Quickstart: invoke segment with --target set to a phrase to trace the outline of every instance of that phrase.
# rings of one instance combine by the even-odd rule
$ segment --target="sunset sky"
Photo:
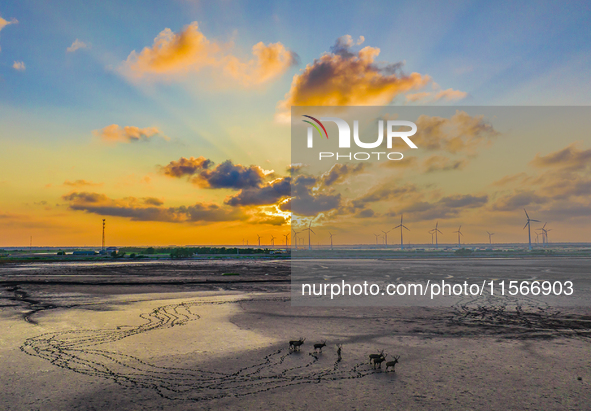
[[[107,218],[107,245],[242,244],[243,240],[282,243],[290,230],[289,189],[306,170],[291,168],[290,106],[477,106],[590,106],[591,100],[591,7],[588,2],[357,2],[260,2],[179,0],[130,2],[7,1],[0,6],[0,247],[34,245],[61,246],[100,246],[102,218]],[[372,243],[379,227],[397,225],[403,212],[411,243],[430,243],[429,229],[439,220],[442,242],[454,243],[460,223],[467,243],[487,242],[486,230],[495,232],[496,242],[525,242],[523,207],[551,228],[550,241],[591,241],[591,109],[580,107],[572,111],[558,110],[568,129],[555,126],[551,111],[526,116],[526,128],[455,109],[442,121],[457,128],[461,140],[441,134],[437,138],[417,137],[417,156],[380,180],[361,168],[337,166],[332,173],[308,183],[311,195],[335,196],[350,187],[349,194],[307,216],[317,227],[314,242],[328,243],[328,229],[335,230],[342,243]],[[338,220],[366,229],[353,238]]]

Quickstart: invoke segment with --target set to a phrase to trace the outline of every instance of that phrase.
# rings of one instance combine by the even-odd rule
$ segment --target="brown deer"
[[[394,359],[394,361],[390,361],[386,362],[386,372],[387,372],[389,367],[392,367],[394,372],[395,372],[395,368],[396,364],[400,361],[398,361],[400,357],[401,356],[395,356]]]
[[[326,346],[326,340],[323,340],[322,343],[318,343],[314,344],[314,350],[320,350],[320,354],[322,352],[322,348]]]
[[[384,355],[384,350],[381,350],[379,354],[370,354],[369,356],[369,360],[370,358],[369,364],[373,364],[371,363],[375,360],[373,359],[379,358]]]
[[[293,340],[289,341],[289,348],[294,350],[295,351],[299,351],[302,344],[303,346],[305,339],[305,338],[300,337],[299,340]]]
[[[374,369],[375,369],[377,364],[381,370],[381,363],[384,362],[388,354],[384,354],[386,355],[381,355],[380,357],[376,358],[373,360],[374,364]]]

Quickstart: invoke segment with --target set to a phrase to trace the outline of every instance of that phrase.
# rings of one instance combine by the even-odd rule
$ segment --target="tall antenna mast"
[[[102,230],[102,250],[105,250],[105,219],[103,219]]]

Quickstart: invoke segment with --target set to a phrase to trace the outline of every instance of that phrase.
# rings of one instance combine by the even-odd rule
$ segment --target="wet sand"
[[[91,267],[55,266],[2,268],[1,277],[0,393],[2,409],[305,409],[549,409],[588,409],[591,402],[591,309],[585,308],[536,307],[525,305],[519,308],[472,304],[438,308],[402,307],[331,308],[291,306],[289,298],[289,266],[287,262],[265,261],[244,263],[226,262],[184,262],[141,266]],[[389,359],[401,355],[395,372],[375,369],[368,364],[368,354],[384,349]],[[307,339],[299,352],[289,351],[288,341],[302,337]],[[312,355],[314,342],[328,341],[321,354]],[[343,344],[342,361],[337,361],[336,344]],[[240,276],[220,276],[225,272],[240,272]]]

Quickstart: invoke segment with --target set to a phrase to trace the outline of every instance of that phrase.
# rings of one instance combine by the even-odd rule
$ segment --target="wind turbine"
[[[261,238],[262,237],[257,234],[258,240],[258,246],[260,247],[261,246],[260,242]]]
[[[539,243],[538,239],[539,237],[539,233],[536,233],[536,237],[535,242],[537,245]]]
[[[403,228],[408,230],[409,231],[410,231],[407,227],[403,225],[403,214],[401,214],[401,221],[399,225],[393,228],[395,229],[400,228],[401,234],[401,250],[403,250],[404,249],[403,244]]]
[[[527,212],[524,207],[524,211],[526,215],[527,221],[523,229],[528,228],[528,232],[529,248],[530,252],[532,250],[531,239],[531,226],[530,222],[541,222],[538,220],[530,219],[530,218]]]
[[[378,245],[378,238],[381,236],[378,234],[374,234],[374,235],[376,238],[376,245]]]
[[[542,228],[543,233],[543,237],[545,237],[545,245],[547,246],[549,242],[548,239],[548,232],[553,230],[551,229],[547,229],[546,231],[545,227],[547,223],[546,222]]]
[[[461,246],[460,236],[463,236],[463,233],[461,231],[461,225],[460,225],[458,230],[453,233],[458,233],[458,247],[462,247]]]
[[[492,235],[496,234],[495,233],[491,233],[487,231],[487,233],[489,237],[489,244],[492,244]]]
[[[288,233],[289,234],[284,234],[285,240],[285,245],[287,249],[288,246],[288,238],[290,234]]]
[[[308,227],[302,231],[308,231],[309,237],[309,250],[311,250],[311,233],[315,233],[311,228],[311,220]]]
[[[434,243],[434,234],[435,234],[434,230],[429,230],[431,231],[427,231],[431,234],[432,238],[432,246]]]
[[[330,242],[331,250],[333,250],[333,239],[332,241],[333,234],[329,232],[330,238]]]
[[[384,233],[385,243],[386,248],[388,244],[387,241],[387,233],[390,233],[388,232],[393,231],[391,230],[386,231],[380,230]]]
[[[277,237],[272,236],[271,240],[271,244],[273,248],[275,246],[274,243],[274,239]]]
[[[432,230],[431,230],[435,235],[435,240],[436,250],[438,247],[438,238],[437,234],[439,233],[443,234],[442,233],[438,228],[438,222],[436,222],[436,225],[434,229]]]
[[[551,231],[551,229],[547,230],[545,228],[547,224],[547,222],[546,222],[543,227],[535,231],[542,231],[542,236],[543,244],[545,247],[548,243],[548,231]]]
[[[548,232],[553,230],[551,229],[547,229],[549,230],[545,230],[546,241],[546,245],[550,244],[549,243],[548,236]]]
[[[292,227],[292,230],[294,234],[293,237],[296,251],[298,248],[298,244],[297,240],[298,242],[297,234],[301,233],[300,232],[296,232]]]

